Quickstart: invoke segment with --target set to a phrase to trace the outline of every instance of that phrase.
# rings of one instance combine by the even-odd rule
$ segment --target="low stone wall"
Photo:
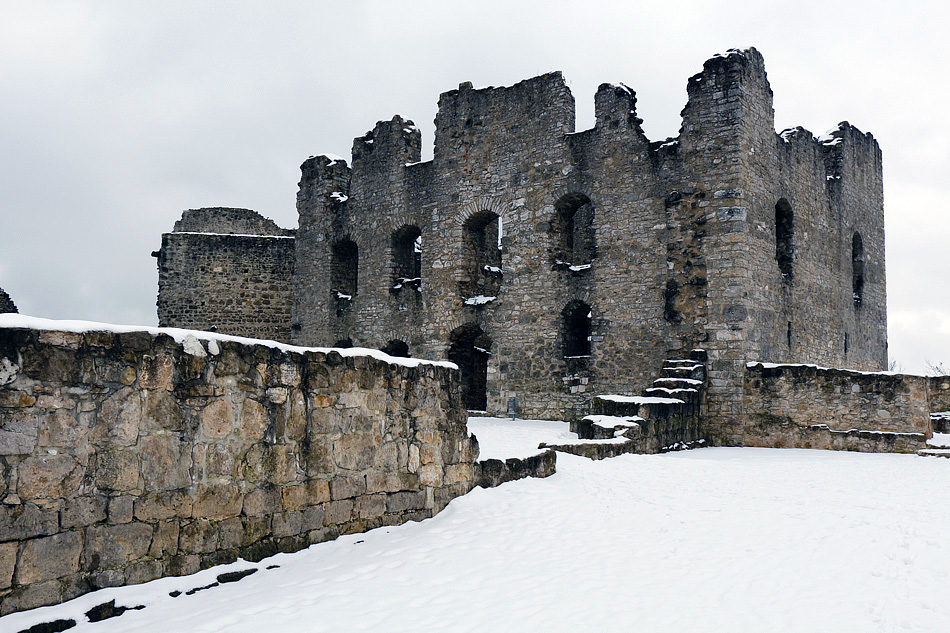
[[[241,557],[257,560],[280,551],[293,551],[349,533],[426,518],[472,488],[477,445],[468,435],[456,371],[442,364],[398,365],[368,356],[342,356],[338,351],[288,350],[224,340],[203,342],[189,336],[180,343],[162,332],[69,332],[0,327],[0,614],[56,603],[102,587],[144,582],[164,575],[181,575]]]
[[[556,472],[556,453],[554,449],[547,449],[540,453],[526,458],[509,458],[503,461],[499,459],[489,459],[477,462],[475,466],[475,484],[484,488],[495,487],[507,482],[529,477],[540,478],[545,478],[552,475]]]
[[[930,412],[941,412],[950,411],[950,376],[938,376],[934,377],[929,377],[930,403]]]
[[[928,378],[884,373],[869,373],[824,368],[808,365],[779,365],[763,363],[748,363],[744,377],[743,420],[732,432],[731,439],[740,445],[751,446],[814,448],[876,452],[913,452],[924,447],[931,434]]]

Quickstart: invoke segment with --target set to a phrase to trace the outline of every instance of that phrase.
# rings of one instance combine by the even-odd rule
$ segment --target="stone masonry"
[[[883,370],[887,359],[881,150],[873,137],[844,122],[820,140],[802,128],[775,132],[771,90],[760,53],[751,49],[714,56],[687,83],[688,96],[678,137],[651,142],[641,130],[634,91],[623,85],[601,84],[595,96],[595,127],[576,133],[574,99],[560,73],[549,73],[508,87],[476,89],[467,83],[440,96],[432,161],[421,162],[421,132],[399,115],[354,140],[351,161],[319,155],[302,163],[291,290],[282,297],[292,302],[290,319],[261,316],[261,330],[287,331],[296,344],[370,347],[430,359],[450,359],[461,367],[464,404],[470,409],[552,419],[581,418],[597,394],[638,394],[651,385],[668,358],[681,358],[697,347],[708,353],[708,383],[703,409],[705,435],[713,443],[736,444],[745,436],[744,379],[747,361],[812,363],[868,370]],[[210,286],[213,273],[177,256],[174,233],[164,236],[160,265],[180,275],[161,274],[159,302],[163,325],[199,325],[179,319],[185,289]],[[195,236],[191,244],[213,253],[217,238]],[[244,287],[242,280],[223,279],[222,298]],[[215,323],[221,331],[239,333],[210,311],[202,323]],[[255,305],[254,291],[247,291],[247,306]]]
[[[0,287],[0,314],[7,313],[17,313],[18,311],[16,306],[10,296]]]
[[[219,332],[240,336],[290,342],[291,286],[295,256],[294,231],[283,229],[252,211],[244,209],[211,208],[186,211],[170,233],[163,236],[162,249],[153,253],[158,259],[160,292],[158,302],[159,325]]]
[[[162,333],[66,332],[0,327],[0,614],[61,602],[98,588],[144,582],[161,576],[182,575],[241,557],[257,560],[280,551],[289,552],[344,534],[430,517],[473,486],[477,443],[467,432],[456,370],[442,365],[385,362],[365,355],[344,356],[333,350],[282,351],[269,346],[187,338],[180,343]]]

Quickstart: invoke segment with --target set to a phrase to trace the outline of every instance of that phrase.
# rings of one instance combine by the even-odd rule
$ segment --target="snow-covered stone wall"
[[[817,448],[874,452],[914,452],[925,447],[926,440],[932,436],[930,417],[929,378],[883,372],[862,372],[796,364],[749,363],[745,373],[742,423],[731,434],[738,445],[772,447]]]
[[[59,331],[19,327],[12,319],[0,324],[0,614],[59,602],[101,587],[138,583],[162,576],[186,574],[239,557],[256,560],[280,551],[292,551],[348,533],[430,517],[472,487],[477,444],[467,433],[456,370],[448,364],[385,358],[380,352],[267,346],[182,331]]]

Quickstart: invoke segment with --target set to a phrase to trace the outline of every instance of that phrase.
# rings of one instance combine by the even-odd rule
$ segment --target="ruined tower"
[[[874,138],[845,123],[820,140],[801,127],[775,133],[771,92],[760,53],[753,49],[714,56],[688,83],[688,99],[677,138],[650,142],[640,127],[634,92],[624,85],[601,84],[595,96],[595,126],[575,133],[574,100],[560,73],[551,73],[504,88],[473,89],[467,82],[440,96],[433,159],[420,163],[421,137],[413,123],[397,116],[354,141],[351,166],[338,157],[318,156],[304,161],[298,196],[299,227],[295,234],[292,266],[284,243],[279,268],[232,252],[251,278],[269,270],[270,301],[285,307],[267,314],[240,276],[224,281],[217,294],[210,283],[216,268],[191,266],[192,257],[219,249],[208,228],[166,234],[159,256],[163,272],[159,302],[163,325],[215,323],[220,331],[254,334],[215,315],[196,320],[195,287],[220,299],[242,289],[244,311],[258,319],[257,329],[302,345],[373,347],[394,354],[454,360],[462,371],[466,406],[499,414],[516,408],[523,417],[564,418],[584,412],[595,393],[640,393],[668,359],[699,347],[707,351],[709,379],[705,412],[710,434],[726,441],[741,409],[743,370],[748,361],[805,362],[869,370],[883,369],[887,361],[881,152]],[[172,250],[186,243],[196,250],[185,258]],[[204,300],[208,314],[227,307]]]

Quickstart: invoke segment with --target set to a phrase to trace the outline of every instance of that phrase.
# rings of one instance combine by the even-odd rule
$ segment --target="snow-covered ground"
[[[225,632],[456,631],[590,631],[791,632],[946,631],[950,622],[950,514],[947,491],[950,459],[802,450],[709,448],[658,455],[627,455],[597,462],[559,453],[557,475],[512,482],[491,490],[478,489],[456,500],[434,519],[350,536],[254,564],[243,562],[185,577],[88,594],[66,604],[0,618],[0,630],[15,632],[42,621],[73,617],[79,625],[69,631],[174,633]],[[92,625],[82,613],[115,597],[117,606],[146,606]],[[255,568],[259,571],[239,581],[172,598],[169,593],[211,584],[220,572]],[[473,422],[483,444],[495,451],[486,422]],[[529,437],[541,423],[528,423],[518,432]]]

